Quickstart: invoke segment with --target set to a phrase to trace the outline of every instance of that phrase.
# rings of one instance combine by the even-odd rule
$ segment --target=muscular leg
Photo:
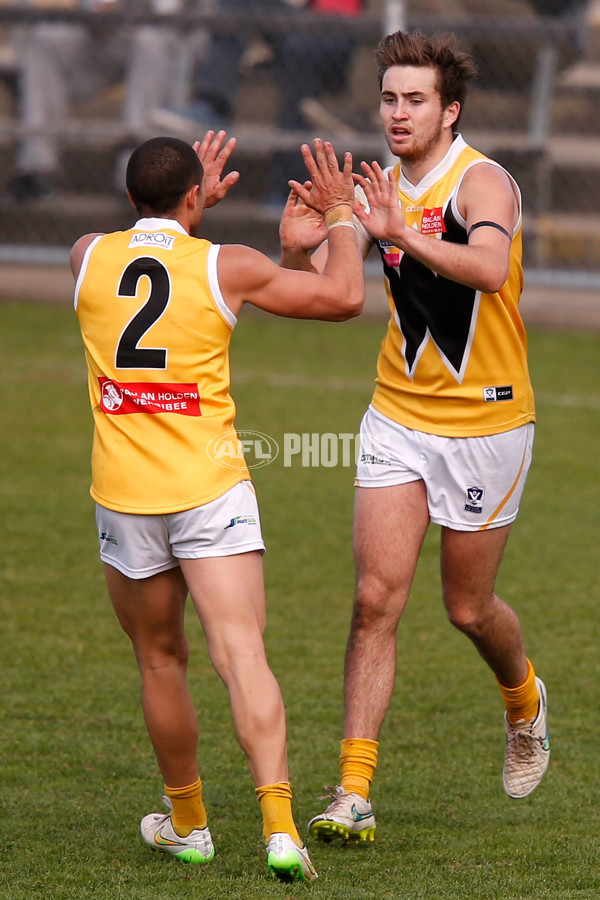
[[[256,786],[289,781],[287,761],[285,712],[280,689],[267,661],[262,637],[265,623],[265,604],[262,559],[258,550],[228,557],[179,561],[207,640],[208,650],[213,666],[229,691],[234,725],[239,742],[247,757],[250,770]]]
[[[446,528],[442,528],[441,557],[441,568],[444,602],[450,622],[469,637],[503,686],[515,687],[523,683],[527,676],[528,669],[520,624],[516,613],[494,593],[494,585],[503,552],[511,526],[500,528],[477,532],[460,532]]]
[[[187,591],[180,569],[175,568],[151,577],[137,580],[128,578],[110,565],[105,565],[105,575],[110,596],[121,625],[131,640],[141,674],[143,711],[148,731],[164,781],[173,788],[193,784],[198,778],[197,758],[198,724],[187,683],[186,674],[189,651],[184,631],[184,613]]]
[[[406,604],[429,519],[425,488],[422,480],[387,488],[356,488],[354,522],[354,549],[357,585],[345,663],[345,737],[377,740],[392,694],[396,670],[396,634],[399,621]]]

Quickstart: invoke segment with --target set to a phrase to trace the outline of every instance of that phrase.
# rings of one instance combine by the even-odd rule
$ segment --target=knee
[[[488,604],[483,602],[479,602],[475,599],[471,597],[446,597],[444,599],[448,619],[451,625],[463,633],[470,636],[476,636],[482,631],[487,614],[486,611]]]
[[[184,639],[161,639],[157,641],[132,642],[134,651],[140,670],[148,672],[158,670],[170,666],[186,669],[189,661],[190,654],[188,641]]]
[[[376,576],[368,575],[358,579],[353,611],[353,628],[373,629],[390,627],[395,628],[398,622],[406,601],[404,594]]]

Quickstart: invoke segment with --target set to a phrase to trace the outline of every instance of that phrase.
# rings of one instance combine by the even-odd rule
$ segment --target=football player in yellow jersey
[[[518,616],[493,590],[499,565],[519,503],[531,457],[535,413],[526,357],[526,338],[517,306],[522,285],[520,192],[510,174],[466,144],[456,130],[468,85],[475,72],[471,58],[459,50],[454,36],[430,37],[399,32],[384,37],[376,52],[381,87],[380,114],[386,141],[398,164],[385,172],[375,161],[356,176],[358,204],[355,209],[365,255],[374,243],[379,248],[387,281],[390,323],[379,354],[376,388],[363,422],[356,482],[354,541],[357,586],[345,664],[345,723],[340,757],[341,780],[326,811],[310,820],[309,831],[317,840],[372,840],[376,828],[369,792],[377,761],[379,733],[391,699],[396,673],[396,636],[429,522],[441,525],[441,567],[443,600],[450,622],[469,637],[497,679],[504,704],[507,745],[503,774],[504,789],[512,797],[526,797],[541,780],[549,760],[545,688],[528,660]],[[307,231],[288,221],[282,231],[283,265],[321,272],[329,249],[326,241],[311,256]],[[319,221],[316,215],[311,226],[315,236]],[[310,203],[300,184],[295,189]]]
[[[109,593],[120,624],[131,640],[141,674],[144,718],[164,781],[168,813],[147,815],[141,821],[141,836],[153,848],[192,863],[209,863],[214,853],[197,761],[198,723],[185,676],[189,654],[184,625],[186,599],[189,592],[205,634],[211,662],[228,689],[236,735],[246,755],[261,809],[270,873],[285,881],[312,881],[317,876],[293,819],[287,758],[285,712],[279,687],[267,663],[263,642],[265,611],[260,524],[256,500],[243,459],[234,467],[219,467],[209,449],[220,431],[232,440],[234,407],[229,391],[228,346],[237,315],[244,302],[284,316],[342,321],[360,313],[364,296],[363,267],[352,217],[354,187],[349,153],[340,171],[332,146],[317,139],[308,164],[311,180],[310,201],[320,209],[329,230],[330,252],[324,275],[288,271],[246,246],[217,246],[195,237],[205,208],[220,200],[237,178],[236,172],[220,178],[235,141],[223,145],[224,133],[208,132],[202,143],[192,146],[172,138],[155,138],[139,146],[128,161],[127,190],[140,218],[128,232],[83,235],[72,248],[71,265],[76,282],[75,301],[89,368],[89,389],[95,424],[92,476],[101,553]],[[291,194],[283,218],[302,217],[302,201]]]

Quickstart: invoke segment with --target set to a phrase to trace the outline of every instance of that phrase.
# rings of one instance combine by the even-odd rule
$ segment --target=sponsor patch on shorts
[[[489,402],[508,401],[513,399],[513,389],[512,385],[503,385],[505,386],[485,387],[483,390],[484,401]]]
[[[480,486],[467,486],[465,489],[465,511],[480,514],[483,512],[484,488]]]
[[[363,453],[360,460],[362,464],[373,465],[377,465],[390,466],[392,461],[389,460],[371,453]]]
[[[258,521],[256,517],[252,515],[240,515],[234,517],[230,519],[229,524],[226,525],[224,530],[237,526],[242,525],[257,525]]]

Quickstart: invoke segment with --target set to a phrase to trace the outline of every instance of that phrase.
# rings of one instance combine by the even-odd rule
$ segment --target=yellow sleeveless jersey
[[[75,290],[75,306],[85,346],[90,396],[95,425],[92,458],[92,497],[101,505],[122,512],[144,514],[166,514],[209,503],[249,475],[234,427],[235,405],[229,393],[229,344],[236,318],[223,301],[217,277],[218,246],[190,236],[174,219],[140,219],[131,230],[103,235],[95,239],[85,255]]]
[[[522,266],[521,213],[511,242],[509,277],[498,293],[483,293],[444,278],[384,241],[377,242],[383,263],[391,318],[380,352],[373,406],[389,418],[411,429],[452,437],[488,435],[509,430],[535,419],[533,395],[528,372],[526,335],[518,309],[523,280]],[[398,194],[407,225],[438,239],[460,244],[467,244],[466,223],[459,214],[456,198],[466,169],[483,161],[491,162],[457,135],[447,155],[419,185],[413,186],[403,177],[399,163],[394,170],[399,187]]]

